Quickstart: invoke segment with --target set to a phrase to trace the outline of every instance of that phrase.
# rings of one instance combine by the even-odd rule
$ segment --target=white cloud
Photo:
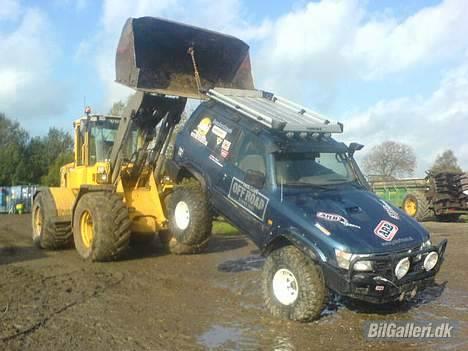
[[[259,86],[283,92],[287,95],[298,95],[306,101],[313,95],[315,101],[333,99],[337,84],[350,79],[387,79],[393,73],[407,71],[417,66],[428,65],[461,55],[468,47],[468,22],[466,18],[468,11],[468,4],[462,0],[446,0],[435,6],[424,8],[407,18],[400,20],[384,11],[377,13],[369,13],[366,9],[365,2],[354,0],[323,0],[319,2],[311,2],[301,8],[282,16],[273,23],[270,33],[266,34],[259,53],[255,58],[254,67]]]
[[[254,45],[252,61],[257,87],[271,90],[299,101],[314,101],[320,105],[332,104],[337,89],[350,80],[359,81],[392,79],[395,73],[408,74],[422,66],[428,69],[443,64],[463,61],[458,68],[447,73],[437,89],[429,97],[411,96],[379,102],[364,111],[345,118],[345,136],[365,141],[369,146],[385,139],[395,139],[412,144],[418,153],[420,174],[432,161],[435,154],[449,147],[454,149],[464,167],[468,168],[468,145],[462,128],[457,127],[467,122],[468,86],[468,61],[463,55],[468,49],[467,3],[462,0],[446,0],[419,10],[412,15],[402,19],[386,10],[370,13],[366,7],[367,2],[355,0],[324,0],[305,4],[276,19],[264,18],[254,21],[240,0],[215,1],[199,0],[187,2],[179,0],[165,0],[155,3],[148,0],[124,1],[105,0],[100,31],[93,40],[81,43],[78,53],[89,52],[96,56],[96,64],[99,76],[106,86],[107,98],[105,102],[107,108],[116,100],[125,98],[132,91],[113,83],[115,76],[114,68],[115,50],[122,26],[128,17],[157,16],[205,27],[234,35]]]
[[[345,125],[345,137],[350,141],[358,140],[367,144],[365,150],[369,150],[372,146],[387,140],[395,140],[409,144],[414,148],[418,158],[418,166],[417,175],[422,176],[432,163],[437,155],[448,149],[453,149],[462,167],[468,171],[468,57],[466,55],[464,62],[457,67],[447,72],[437,88],[427,97],[420,96],[381,101],[364,111],[347,117],[344,121]]]
[[[52,33],[48,20],[42,11],[31,8],[23,8],[18,16],[18,25],[13,31],[7,32],[0,31],[0,80],[1,84],[0,91],[0,111],[23,121],[30,121],[39,116],[50,116],[63,111],[64,107],[64,96],[66,89],[52,78],[52,70],[60,51],[54,44]]]

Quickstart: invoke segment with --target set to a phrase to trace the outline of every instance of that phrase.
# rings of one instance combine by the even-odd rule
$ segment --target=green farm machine
[[[371,181],[370,183],[374,192],[382,198],[400,208],[419,221],[423,221],[434,219],[441,221],[451,222],[458,221],[461,215],[468,215],[468,173],[453,173],[446,172],[442,173],[434,174],[429,173],[425,179],[410,179],[386,181]]]

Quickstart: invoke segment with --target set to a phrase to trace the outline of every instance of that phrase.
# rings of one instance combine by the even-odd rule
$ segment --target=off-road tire
[[[66,221],[57,222],[57,212],[55,202],[51,194],[48,190],[43,190],[37,194],[34,200],[32,208],[32,239],[35,246],[44,249],[50,249],[52,250],[70,247],[73,241],[72,236],[71,223]],[[36,228],[36,216],[40,216],[42,224],[40,228]]]
[[[212,228],[212,215],[208,203],[206,195],[198,184],[194,183],[186,183],[176,187],[172,193],[165,199],[167,215],[169,223],[169,230],[160,233],[160,241],[164,243],[171,253],[178,254],[191,254],[201,252],[206,246],[210,237]],[[176,208],[180,202],[184,202],[188,209],[188,224],[186,228],[181,228],[178,224],[176,218]]]
[[[430,208],[430,204],[423,193],[412,193],[406,195],[403,201],[402,208],[404,212],[405,207],[404,205],[407,200],[407,199],[411,199],[416,202],[417,211],[414,217],[417,221],[421,222],[429,220],[434,215],[432,209]]]
[[[82,196],[77,205],[74,213],[73,226],[73,235],[76,249],[83,259],[91,261],[107,261],[119,259],[128,247],[131,233],[130,229],[131,223],[129,216],[128,209],[121,199],[117,194],[109,192],[92,192]],[[90,246],[86,247],[81,236],[80,219],[85,211],[88,211],[92,219],[94,236]]]
[[[280,248],[270,253],[265,262],[262,274],[262,288],[265,304],[273,315],[282,319],[288,319],[302,322],[306,322],[318,319],[328,300],[328,290],[326,286],[321,267],[303,254],[300,250],[293,246],[289,245]],[[288,305],[281,303],[275,295],[273,287],[273,279],[276,273],[282,269],[286,269],[293,273],[297,283],[298,294],[296,300]]]

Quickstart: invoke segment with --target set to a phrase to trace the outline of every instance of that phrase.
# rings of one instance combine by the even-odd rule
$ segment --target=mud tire
[[[198,184],[190,183],[176,187],[174,191],[165,200],[168,220],[169,222],[169,230],[160,233],[160,241],[164,243],[171,253],[178,254],[192,254],[201,252],[206,246],[210,237],[212,228],[212,216],[205,193],[203,191]],[[187,210],[187,225],[181,227],[180,220],[177,220],[177,215],[176,211],[180,212],[180,203],[184,203]]]
[[[94,192],[83,195],[76,207],[73,222],[73,235],[76,249],[83,259],[91,261],[106,261],[115,260],[121,257],[128,247],[131,233],[130,229],[131,225],[128,210],[119,195],[109,192]],[[86,247],[81,236],[80,219],[85,211],[88,211],[92,219],[94,236],[90,246]]]
[[[430,207],[430,204],[423,193],[413,193],[406,195],[403,201],[402,208],[404,212],[405,207],[404,205],[407,200],[411,200],[415,201],[417,210],[413,218],[420,222],[426,221],[433,217],[433,212]]]
[[[32,239],[35,246],[39,248],[54,250],[70,247],[73,241],[72,236],[71,223],[65,221],[57,222],[57,212],[54,200],[51,194],[47,189],[38,193],[34,199],[32,210]],[[36,216],[41,216],[42,224],[40,228],[36,229],[36,224],[35,222]]]
[[[328,300],[328,293],[322,271],[320,266],[304,255],[300,250],[295,247],[290,245],[278,249],[270,253],[265,262],[262,274],[262,288],[265,304],[266,306],[274,316],[283,319],[288,319],[302,322],[306,322],[318,319]],[[286,305],[279,301],[274,291],[273,284],[273,280],[276,273],[281,269],[285,269],[292,272],[297,282],[298,295],[294,302]]]

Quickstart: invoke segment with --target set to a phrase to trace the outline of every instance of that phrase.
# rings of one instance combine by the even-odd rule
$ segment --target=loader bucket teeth
[[[187,25],[151,17],[129,18],[124,26],[118,46],[116,57],[116,81],[122,84],[137,90],[179,96],[196,98],[200,97],[195,78],[194,69],[192,58],[188,52],[190,48],[194,49],[195,59],[201,81],[201,89],[205,90],[217,87],[244,89],[254,89],[253,83],[248,45],[234,37]]]

